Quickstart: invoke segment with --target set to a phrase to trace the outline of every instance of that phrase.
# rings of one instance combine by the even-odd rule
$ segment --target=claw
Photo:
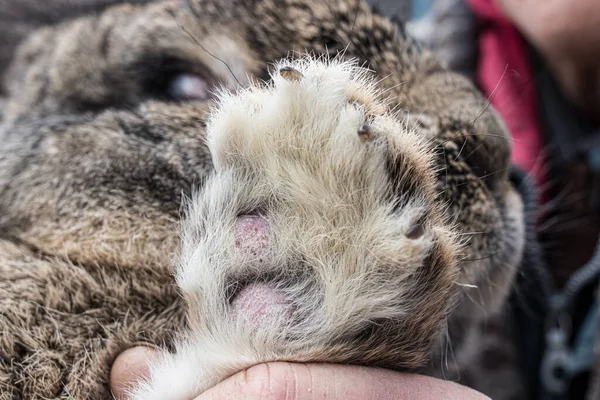
[[[425,233],[425,229],[423,225],[418,223],[409,228],[405,235],[408,239],[414,240],[418,239],[424,235]]]
[[[359,138],[364,142],[373,140],[374,136],[374,135],[369,125],[365,124],[362,124],[358,131]]]
[[[286,80],[291,82],[295,82],[299,81],[303,78],[303,74],[299,71],[289,66],[284,66],[279,69],[279,72],[282,77]]]

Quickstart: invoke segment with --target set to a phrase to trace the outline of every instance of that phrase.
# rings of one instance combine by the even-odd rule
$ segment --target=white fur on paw
[[[318,349],[326,349],[348,332],[360,332],[368,321],[379,319],[395,320],[407,317],[401,287],[424,262],[434,241],[434,226],[419,223],[433,189],[431,157],[422,150],[423,140],[388,113],[369,71],[350,61],[304,59],[279,61],[269,83],[256,84],[236,94],[222,91],[207,124],[207,139],[216,171],[192,202],[184,228],[181,255],[176,274],[177,282],[188,302],[190,330],[176,346],[178,351],[153,367],[151,379],[139,388],[136,399],[180,400],[194,397],[233,373],[257,363],[276,360],[321,361]],[[391,151],[411,153],[411,175],[423,177],[418,193],[406,201],[407,206],[398,210],[390,199],[390,184],[385,155]],[[403,266],[392,273],[384,272],[397,264]]]

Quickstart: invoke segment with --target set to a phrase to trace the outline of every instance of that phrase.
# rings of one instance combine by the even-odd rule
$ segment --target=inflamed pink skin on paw
[[[283,316],[288,319],[292,316],[292,307],[282,290],[276,288],[268,283],[257,282],[248,284],[236,295],[231,304],[233,313],[246,322],[254,326],[258,326],[271,323]],[[269,225],[264,217],[250,215],[239,217],[235,225],[235,247],[244,255],[250,258],[259,258],[268,252],[269,242]]]
[[[269,227],[268,223],[264,217],[251,215],[239,217],[235,225],[235,245],[237,249],[249,257],[258,257],[268,251],[269,239]]]
[[[275,288],[266,283],[251,283],[246,286],[236,295],[231,304],[235,315],[239,318],[243,318],[244,322],[256,327],[265,325],[278,320],[282,317],[289,319],[292,317],[292,307],[282,291]]]

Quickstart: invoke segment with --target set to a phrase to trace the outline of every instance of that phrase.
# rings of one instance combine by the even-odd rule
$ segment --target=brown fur
[[[184,71],[231,88],[248,83],[246,76],[265,78],[269,63],[293,51],[335,54],[343,50],[346,58],[356,57],[376,72],[391,106],[400,109],[408,124],[430,141],[433,160],[429,171],[423,171],[399,150],[390,152],[390,181],[403,194],[431,185],[430,201],[438,204],[448,218],[448,225],[465,243],[464,249],[441,254],[430,266],[431,278],[413,282],[415,310],[429,310],[402,324],[367,327],[373,338],[355,337],[353,342],[332,343],[330,348],[314,349],[314,360],[328,360],[327,354],[345,354],[343,359],[328,357],[332,360],[413,370],[423,366],[434,343],[439,340],[447,309],[460,300],[456,315],[467,319],[459,325],[465,330],[501,309],[522,249],[520,203],[507,179],[510,148],[504,128],[469,82],[445,70],[391,22],[372,13],[365,4],[352,1],[163,1],[143,4],[107,5],[98,1],[97,12],[30,33],[13,54],[12,45],[5,48],[12,62],[4,77],[6,96],[0,128],[0,361],[0,391],[2,398],[108,398],[109,365],[122,349],[141,341],[167,345],[184,324],[185,306],[178,296],[172,277],[173,255],[180,245],[178,227],[183,200],[204,184],[212,172],[211,155],[204,140],[204,124],[211,101],[172,102],[164,100],[157,83],[173,64]],[[475,290],[474,301],[453,295]],[[478,285],[478,289],[462,288],[462,284]],[[480,388],[491,392],[496,384]]]

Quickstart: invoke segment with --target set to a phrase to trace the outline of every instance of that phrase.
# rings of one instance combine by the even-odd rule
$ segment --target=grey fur
[[[121,350],[140,341],[171,345],[174,334],[184,328],[186,305],[180,300],[172,280],[174,257],[180,246],[178,227],[184,198],[192,196],[213,174],[211,156],[204,139],[206,115],[213,101],[166,102],[156,98],[152,85],[162,72],[160,61],[175,59],[207,81],[233,88],[255,77],[265,77],[271,62],[293,51],[336,54],[344,50],[344,58],[356,58],[375,71],[387,102],[431,146],[414,152],[390,151],[387,177],[397,196],[417,192],[425,193],[434,220],[447,221],[446,228],[462,238],[462,244],[437,251],[430,280],[408,281],[407,301],[413,301],[416,318],[411,321],[390,321],[381,329],[364,324],[375,333],[367,342],[361,335],[346,338],[344,347],[314,349],[313,358],[346,362],[412,370],[421,369],[442,333],[448,310],[457,303],[456,319],[469,317],[460,327],[477,329],[486,318],[500,313],[522,250],[521,206],[507,177],[511,145],[504,128],[486,102],[467,80],[444,70],[431,54],[420,48],[391,22],[370,12],[366,4],[343,0],[331,2],[302,1],[298,8],[293,1],[223,1],[164,1],[141,5],[124,4],[110,7],[98,2],[98,12],[29,33],[15,53],[6,46],[13,62],[4,77],[7,96],[0,133],[0,304],[0,393],[8,398],[107,398],[109,365]],[[478,285],[476,296],[466,290],[462,284]],[[424,154],[432,159],[431,164],[417,162]],[[369,109],[373,102],[354,99]],[[495,387],[482,387],[491,394]]]

